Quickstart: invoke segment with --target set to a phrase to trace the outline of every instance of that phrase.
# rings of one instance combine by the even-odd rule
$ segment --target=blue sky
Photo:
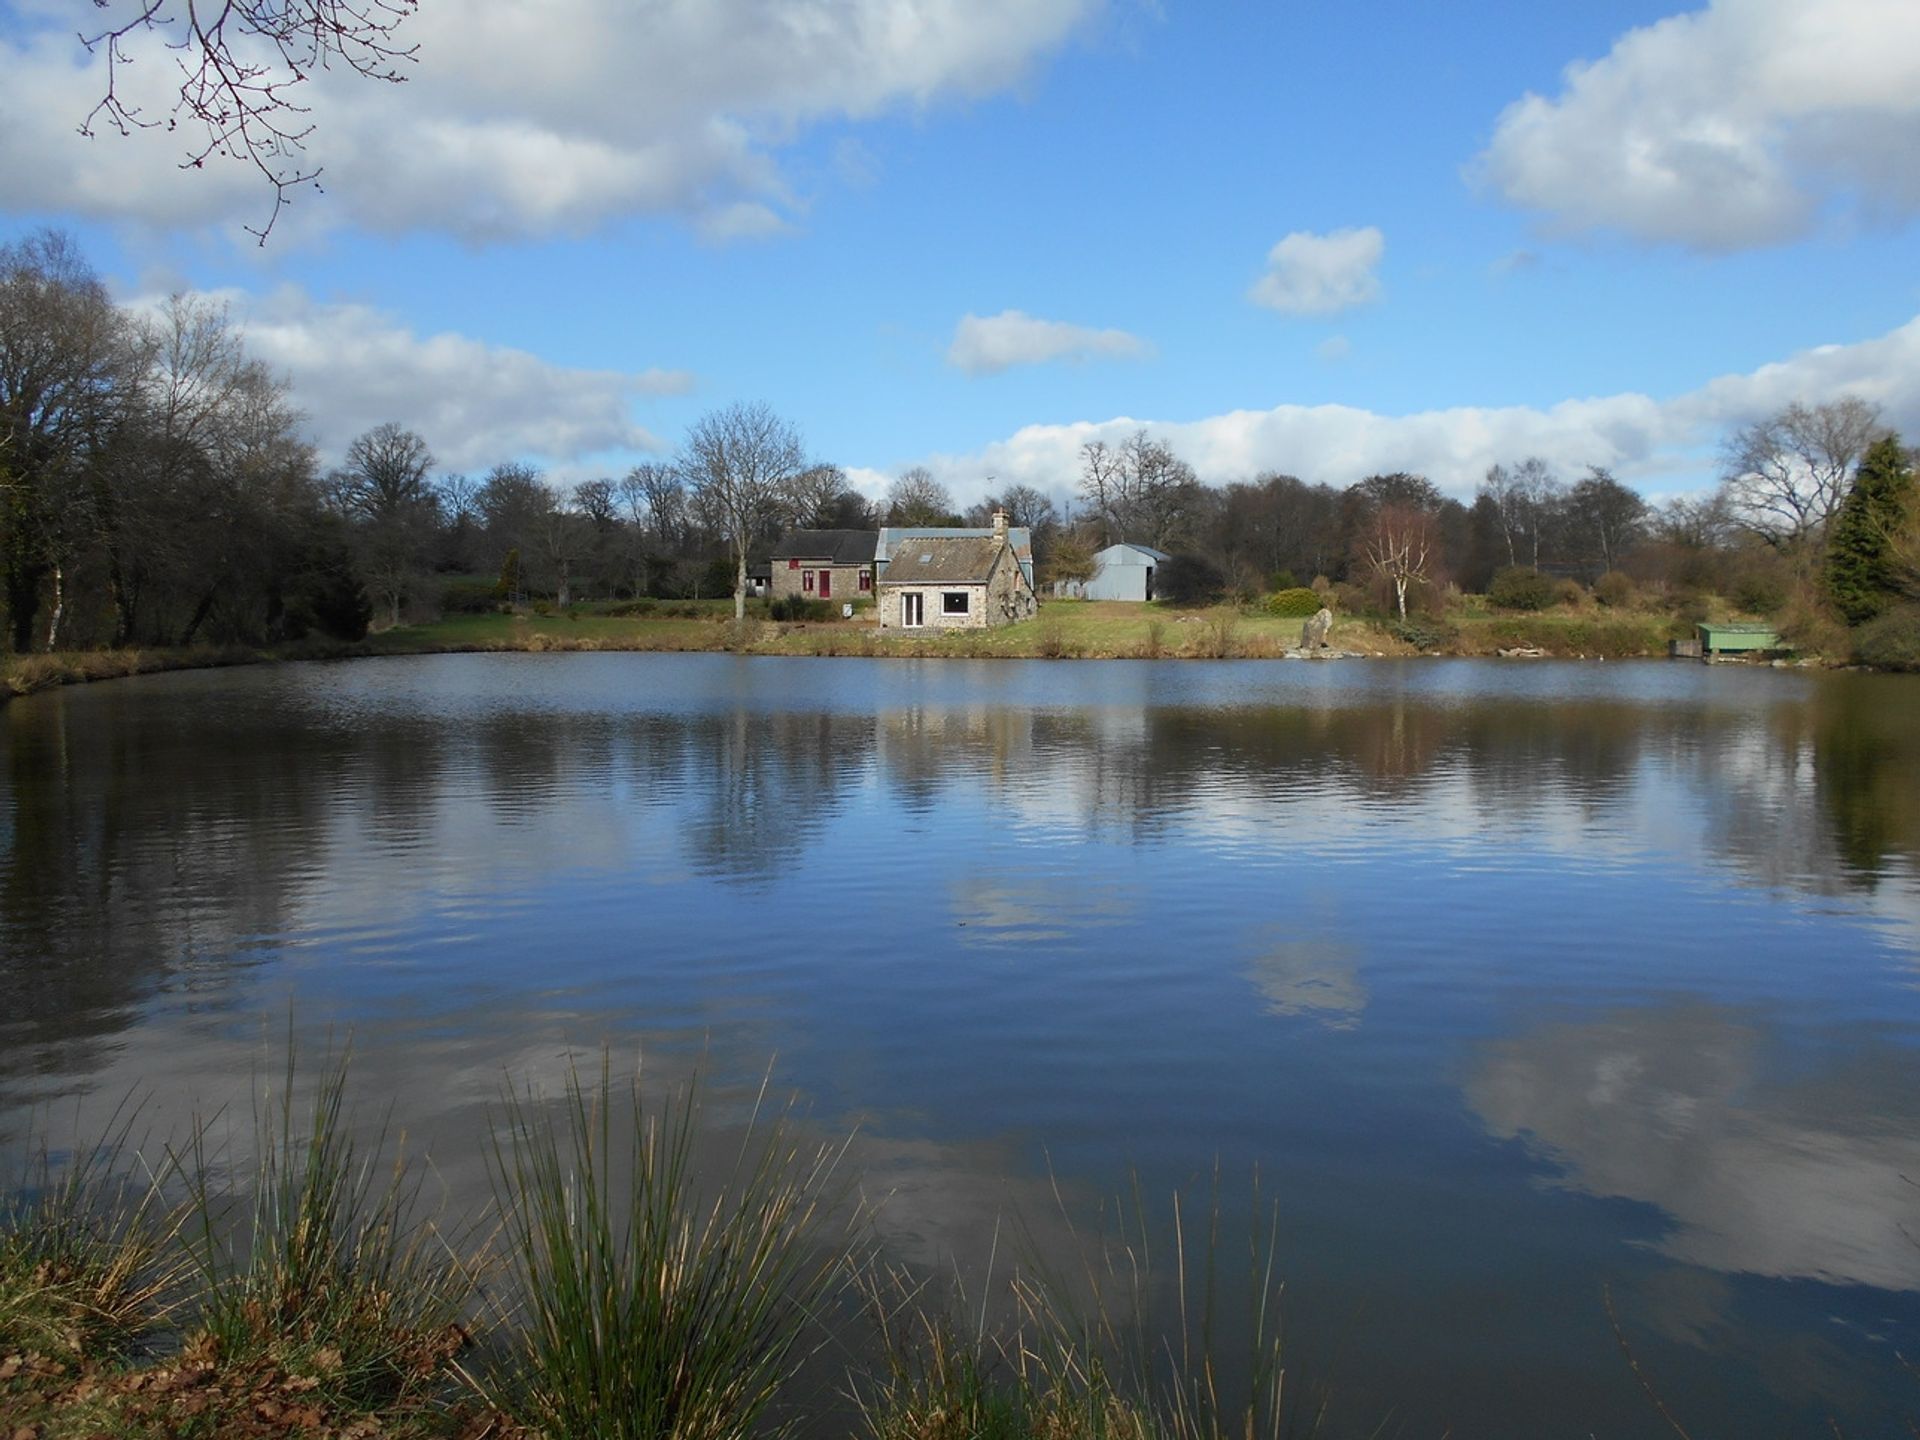
[[[995,478],[1069,490],[1080,442],[1148,425],[1218,483],[1274,468],[1342,485],[1377,470],[1414,469],[1465,495],[1488,464],[1539,452],[1569,474],[1602,463],[1658,496],[1708,485],[1724,429],[1791,400],[1862,394],[1920,439],[1920,7],[1911,0],[1723,0],[1691,10],[1646,3],[1143,4],[1134,0],[430,0],[404,31],[421,49],[406,86],[325,75],[307,86],[326,193],[302,193],[261,249],[242,227],[264,219],[271,193],[241,165],[179,170],[179,135],[74,135],[103,84],[100,65],[73,42],[74,0],[14,0],[0,9],[0,233],[66,226],[129,303],[192,289],[226,298],[261,356],[289,375],[324,457],[387,418],[419,428],[449,470],[530,457],[565,482],[673,451],[693,417],[736,399],[766,400],[869,491],[909,464],[928,463],[966,500]],[[165,111],[169,57],[154,36],[134,45],[133,93]]]

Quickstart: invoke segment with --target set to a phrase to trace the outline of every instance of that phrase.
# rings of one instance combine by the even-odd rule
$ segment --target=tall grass
[[[197,1128],[184,1164],[193,1217],[182,1235],[199,1284],[201,1329],[219,1364],[270,1368],[319,1381],[330,1395],[363,1407],[408,1401],[434,1380],[465,1337],[458,1323],[471,1291],[469,1270],[422,1204],[422,1171],[409,1163],[383,1118],[369,1147],[353,1139],[354,1117],[346,1107],[347,1050],[325,1066],[304,1109],[296,1103],[296,1060],[290,1043],[279,1093],[255,1101],[254,1152],[240,1197],[216,1190],[217,1166],[205,1150],[205,1127]]]
[[[1218,1176],[1204,1222],[1190,1224],[1183,1196],[1173,1196],[1171,1268],[1155,1257],[1151,1225],[1137,1189],[1130,1205],[1115,1205],[1116,1231],[1085,1243],[1075,1234],[1071,1249],[1083,1258],[1078,1272],[1063,1270],[1028,1240],[1029,1257],[1010,1282],[1016,1317],[1012,1333],[989,1334],[983,1320],[969,1340],[958,1323],[927,1308],[899,1276],[892,1279],[894,1301],[875,1291],[888,1365],[880,1383],[860,1398],[870,1440],[1276,1440],[1319,1433],[1326,1403],[1288,1375],[1280,1325],[1281,1284],[1277,1274],[1277,1212],[1262,1209],[1255,1183],[1254,1212],[1267,1218],[1249,1230],[1244,1259],[1224,1253]],[[1244,1314],[1230,1327],[1223,1314],[1236,1290]],[[1156,1312],[1171,1308],[1171,1324],[1156,1323]],[[1230,1352],[1221,1334],[1240,1337]]]
[[[75,1148],[58,1164],[43,1139],[19,1179],[0,1200],[0,1349],[89,1357],[124,1349],[177,1302],[180,1266],[172,1245],[184,1213],[164,1199],[164,1171],[148,1172],[138,1163],[132,1135],[139,1108],[124,1103],[112,1118],[104,1141]]]
[[[806,1328],[848,1264],[848,1248],[829,1237],[832,1176],[845,1146],[812,1146],[797,1139],[787,1113],[766,1114],[764,1087],[729,1168],[704,1184],[694,1161],[699,1112],[692,1086],[651,1110],[637,1078],[616,1088],[606,1058],[592,1087],[573,1070],[555,1107],[533,1093],[510,1092],[494,1152],[497,1195],[515,1290],[508,1363],[479,1383],[494,1402],[552,1440],[713,1440],[784,1431],[773,1405],[803,1359]]]

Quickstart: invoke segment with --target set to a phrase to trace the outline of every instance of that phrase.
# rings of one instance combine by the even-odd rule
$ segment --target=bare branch
[[[418,0],[137,0],[131,12],[78,37],[83,47],[106,58],[105,90],[78,127],[90,137],[101,123],[122,135],[163,125],[171,133],[184,124],[193,133],[181,169],[201,169],[212,158],[248,162],[274,190],[274,205],[263,227],[246,227],[263,245],[296,187],[317,182],[323,167],[309,162],[304,146],[314,127],[296,92],[314,73],[340,65],[367,79],[401,84],[418,48],[397,43],[396,30],[417,11]],[[134,62],[129,40],[155,34],[172,54],[181,78],[175,101],[165,118],[148,116],[123,97],[121,71]],[[113,0],[92,0],[96,10],[108,10]]]

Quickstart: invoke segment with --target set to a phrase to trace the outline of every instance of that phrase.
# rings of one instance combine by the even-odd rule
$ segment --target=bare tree
[[[1564,505],[1566,489],[1544,459],[1535,456],[1524,459],[1516,468],[1513,477],[1530,541],[1530,564],[1535,570],[1539,567],[1542,537],[1555,522]]]
[[[68,235],[44,230],[15,244],[0,245],[0,455],[6,467],[0,501],[0,562],[5,568],[6,607],[16,651],[31,650],[43,583],[51,582],[61,598],[71,558],[92,526],[92,491],[85,477],[86,465],[130,405],[141,361],[132,331]]]
[[[1082,474],[1079,489],[1098,519],[1106,543],[1129,540],[1168,547],[1187,526],[1200,488],[1193,470],[1163,442],[1154,440],[1141,428],[1116,448],[1098,440],[1082,445]]]
[[[945,523],[954,512],[954,504],[950,493],[926,467],[916,466],[905,471],[890,484],[886,497],[887,524],[899,526],[931,526]]]
[[[764,525],[778,514],[783,498],[805,463],[803,446],[798,432],[763,403],[738,403],[700,417],[689,433],[681,468],[697,499],[710,507],[728,536],[736,559],[735,619],[744,620],[749,548]]]
[[[865,498],[852,488],[842,467],[829,463],[814,463],[796,476],[790,491],[790,520],[795,527],[818,529],[867,529],[872,523],[871,508]]]
[[[677,544],[686,520],[686,486],[684,477],[675,466],[656,463],[643,463],[632,468],[620,482],[620,495],[632,525],[653,535],[658,542],[669,547]]]
[[[1590,466],[1588,477],[1575,484],[1567,497],[1569,512],[1579,530],[1600,548],[1602,573],[1613,570],[1621,554],[1638,540],[1644,531],[1647,505],[1639,494],[1616,480],[1605,467]]]
[[[348,447],[345,468],[333,477],[336,504],[358,523],[366,572],[388,603],[390,624],[399,625],[402,605],[418,563],[426,531],[436,514],[437,496],[428,479],[435,461],[422,437],[394,422],[387,422],[357,437]]]
[[[211,159],[235,159],[250,164],[274,190],[274,204],[264,226],[250,230],[263,245],[293,189],[317,181],[323,167],[308,163],[304,144],[314,129],[297,89],[314,75],[338,64],[368,79],[401,84],[418,48],[398,43],[397,28],[418,9],[418,0],[129,0],[92,0],[96,8],[114,12],[98,27],[79,36],[87,50],[105,55],[106,89],[82,122],[81,133],[90,135],[102,123],[122,135],[164,124],[169,133],[183,124],[191,136],[181,168],[200,169]],[[120,90],[121,72],[133,59],[138,40],[155,37],[174,55],[182,80],[169,114],[149,116],[127,102]]]
[[[1364,558],[1375,573],[1390,580],[1394,589],[1399,617],[1404,622],[1407,617],[1406,597],[1410,586],[1427,581],[1430,558],[1435,547],[1434,518],[1428,511],[1404,504],[1389,504],[1377,507],[1363,545]]]
[[[1023,484],[1015,484],[1004,488],[994,500],[998,508],[1008,515],[1010,525],[1038,532],[1058,524],[1058,515],[1053,501],[1033,487]]]
[[[1497,463],[1488,470],[1479,492],[1490,499],[1500,532],[1506,548],[1509,567],[1519,565],[1516,539],[1527,534],[1530,507],[1525,487],[1506,466]]]
[[[1125,538],[1121,532],[1122,515],[1127,507],[1126,480],[1119,453],[1103,440],[1085,442],[1081,449],[1082,471],[1078,489],[1100,527],[1103,545]]]
[[[1731,434],[1723,446],[1722,495],[1732,520],[1778,550],[1799,551],[1821,535],[1846,498],[1852,471],[1868,447],[1885,432],[1878,407],[1853,396],[1810,407],[1796,402]]]

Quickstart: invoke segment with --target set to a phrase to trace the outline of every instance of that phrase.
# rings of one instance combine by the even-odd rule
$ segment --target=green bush
[[[1853,632],[1854,657],[1861,663],[1883,668],[1909,671],[1920,670],[1920,605],[1908,604],[1889,609]]]
[[[543,617],[550,617],[553,613],[553,605],[545,599],[537,599],[532,602],[531,609],[536,616]]]
[[[1555,582],[1532,567],[1503,567],[1496,572],[1489,585],[1487,595],[1489,602],[1497,608],[1520,611],[1537,611],[1547,608],[1555,598]]]
[[[832,602],[810,599],[796,594],[773,599],[768,608],[769,617],[775,621],[824,621],[832,618],[835,612]]]
[[[1600,576],[1593,586],[1593,597],[1601,604],[1609,608],[1622,608],[1631,604],[1635,596],[1635,588],[1630,578],[1618,571],[1610,571]]]
[[[1731,599],[1743,610],[1762,615],[1773,615],[1784,607],[1789,597],[1789,585],[1787,576],[1771,568],[1750,568],[1742,572],[1734,582]]]
[[[609,617],[618,618],[634,618],[654,615],[659,609],[658,601],[649,597],[639,597],[629,600],[610,603],[603,608],[601,613]]]
[[[490,614],[500,608],[501,598],[497,584],[492,582],[468,580],[454,580],[446,583],[441,596],[441,610],[444,615]]]
[[[1452,626],[1439,621],[1410,619],[1396,622],[1388,627],[1390,632],[1396,639],[1423,651],[1444,649],[1457,638],[1458,631]]]
[[[1270,614],[1284,618],[1304,618],[1312,616],[1322,607],[1321,597],[1311,588],[1295,587],[1281,590],[1266,599],[1266,608]]]
[[[1270,579],[1269,588],[1273,591],[1283,591],[1299,587],[1299,582],[1294,573],[1289,569],[1282,569],[1275,572]]]

